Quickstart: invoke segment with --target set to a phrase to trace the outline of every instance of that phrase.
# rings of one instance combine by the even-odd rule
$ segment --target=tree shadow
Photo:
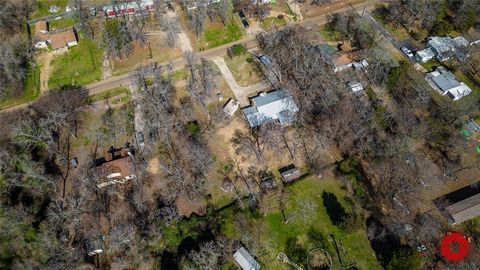
[[[344,207],[341,205],[336,196],[336,195],[330,192],[325,192],[325,190],[322,194],[323,203],[326,209],[328,215],[332,223],[337,226],[341,226],[345,221],[347,214]]]

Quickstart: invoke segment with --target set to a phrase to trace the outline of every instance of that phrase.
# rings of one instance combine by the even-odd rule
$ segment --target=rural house
[[[298,113],[298,108],[292,96],[286,91],[282,89],[278,89],[270,92],[262,92],[258,95],[250,99],[252,105],[242,108],[242,110],[251,128],[255,128],[271,121],[278,121],[282,124],[287,124],[292,122],[297,111]]]
[[[467,56],[462,49],[469,45],[468,41],[464,38],[460,36],[461,37],[450,38],[452,37],[441,37],[435,36],[429,38],[426,45],[426,49],[417,52],[415,56],[417,60],[422,62],[426,62],[431,59],[435,56],[438,61],[442,62],[448,60],[453,57],[456,57],[459,61],[463,61]]]
[[[97,167],[97,173],[106,181],[97,185],[98,188],[102,188],[108,186],[118,184],[122,184],[136,177],[135,173],[133,160],[132,155],[128,148],[124,148],[116,149],[112,146],[106,153],[104,158],[97,159],[95,162]]]
[[[259,270],[261,267],[257,261],[252,257],[244,247],[242,247],[236,251],[233,256],[235,260],[240,266],[242,270]]]
[[[480,181],[469,185],[452,192],[442,196],[438,198],[433,201],[436,206],[452,225],[461,223],[468,220],[476,217],[480,215]]]
[[[436,68],[436,70],[427,74],[425,78],[428,83],[436,90],[442,94],[447,96],[453,100],[457,100],[465,96],[469,95],[472,91],[469,87],[462,82],[458,82],[453,74],[445,69],[445,68],[441,66]]]
[[[78,45],[77,37],[75,32],[73,28],[64,29],[52,32],[50,32],[48,26],[48,22],[44,21],[39,21],[35,23],[35,28],[34,47],[38,49],[47,49],[49,44],[54,51],[62,51],[66,50],[71,47]]]

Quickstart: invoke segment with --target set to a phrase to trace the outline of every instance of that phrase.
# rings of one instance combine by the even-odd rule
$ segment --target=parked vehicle
[[[412,57],[414,56],[411,50],[406,47],[402,47],[400,48],[404,54],[410,58],[414,58]]]
[[[239,15],[239,16],[241,20],[244,27],[244,28],[248,28],[249,26],[249,24],[247,18],[242,10],[241,12],[240,10]]]
[[[138,132],[137,135],[137,141],[139,146],[144,146],[145,142],[144,140],[144,136],[142,132]]]
[[[272,63],[270,58],[266,55],[261,55],[260,57],[259,55],[259,60],[263,65],[267,66],[271,66]]]

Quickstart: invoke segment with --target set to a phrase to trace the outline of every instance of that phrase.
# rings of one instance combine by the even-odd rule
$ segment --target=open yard
[[[130,54],[126,59],[115,59],[111,60],[114,75],[118,75],[132,71],[135,67],[147,64],[156,62],[161,63],[174,59],[181,56],[181,52],[180,49],[167,48],[164,43],[163,38],[159,36],[150,36],[148,39],[150,43],[150,46],[152,54],[152,58],[150,60],[150,49],[147,43],[147,47],[144,47],[140,44],[136,42],[134,43],[132,52]]]
[[[278,17],[268,17],[263,20],[260,25],[262,29],[267,30],[277,27],[282,27],[286,25],[287,24],[287,20],[286,17],[282,16]]]
[[[90,97],[92,102],[96,102],[101,101],[106,99],[110,99],[115,97],[120,96],[123,98],[123,96],[129,96],[130,94],[130,90],[126,87],[117,87],[107,91],[96,94]]]
[[[309,252],[315,248],[323,248],[328,251],[332,258],[335,270],[339,268],[339,260],[333,242],[333,237],[341,251],[341,259],[344,264],[355,263],[359,269],[381,269],[363,228],[349,232],[334,225],[331,220],[333,213],[327,210],[326,205],[338,207],[337,211],[351,213],[351,209],[345,198],[345,194],[338,181],[333,179],[321,180],[315,177],[309,177],[285,188],[285,201],[284,213],[288,221],[285,225],[279,206],[279,191],[267,195],[262,200],[268,200],[269,209],[264,209],[251,211],[238,209],[236,205],[229,207],[211,216],[195,217],[181,221],[172,226],[165,228],[162,247],[175,248],[188,236],[195,238],[203,237],[197,226],[204,219],[219,224],[221,232],[230,238],[240,240],[251,252],[256,253],[257,258],[263,269],[291,269],[289,265],[280,262],[275,258],[279,252],[283,252],[294,262],[307,269],[306,258]],[[306,202],[313,206],[312,211],[305,211]],[[231,265],[236,265],[230,256]]]
[[[58,55],[52,60],[51,64],[52,72],[48,84],[50,89],[64,85],[69,85],[73,84],[78,85],[85,85],[100,79],[102,71],[102,65],[101,61],[102,57],[102,49],[92,40],[85,38],[80,38],[78,42],[79,45],[71,48],[66,52]]]
[[[229,43],[233,42],[242,38],[244,32],[237,20],[234,19],[225,26],[220,22],[208,22],[204,32],[199,41],[198,47],[204,49],[208,49],[220,46]]]
[[[33,18],[44,17],[42,16],[53,15],[49,12],[49,8],[51,5],[55,5],[59,7],[59,13],[63,12],[65,11],[65,7],[69,4],[69,0],[37,0],[35,1],[36,7],[36,9],[34,13]]]
[[[255,84],[263,80],[262,73],[258,65],[260,64],[256,61],[254,61],[254,56],[249,53],[245,53],[239,56],[234,56],[231,58],[227,56],[224,57],[226,63],[228,67],[232,73],[235,79],[240,86],[246,86]]]
[[[48,21],[50,31],[58,29],[60,29],[73,26],[76,23],[76,19],[73,17],[61,17],[63,18],[55,19]]]

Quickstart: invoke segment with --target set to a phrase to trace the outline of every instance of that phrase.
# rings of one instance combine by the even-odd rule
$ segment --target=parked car
[[[244,28],[248,28],[249,26],[249,24],[247,18],[242,10],[241,12],[240,10],[239,15],[239,16],[241,20],[244,27]]]
[[[239,15],[242,20],[245,19],[246,19],[246,17],[243,11],[241,11],[240,10]]]
[[[144,140],[144,136],[142,132],[138,132],[137,135],[137,141],[139,146],[144,146],[145,141]]]
[[[76,169],[78,166],[78,161],[77,157],[74,157],[71,161],[71,165],[74,166],[72,167]]]
[[[272,63],[270,58],[266,55],[261,55],[260,57],[259,55],[259,60],[263,65],[267,66],[271,66]]]
[[[411,50],[406,47],[402,47],[400,48],[404,54],[410,58],[414,58],[412,57],[414,56]]]

